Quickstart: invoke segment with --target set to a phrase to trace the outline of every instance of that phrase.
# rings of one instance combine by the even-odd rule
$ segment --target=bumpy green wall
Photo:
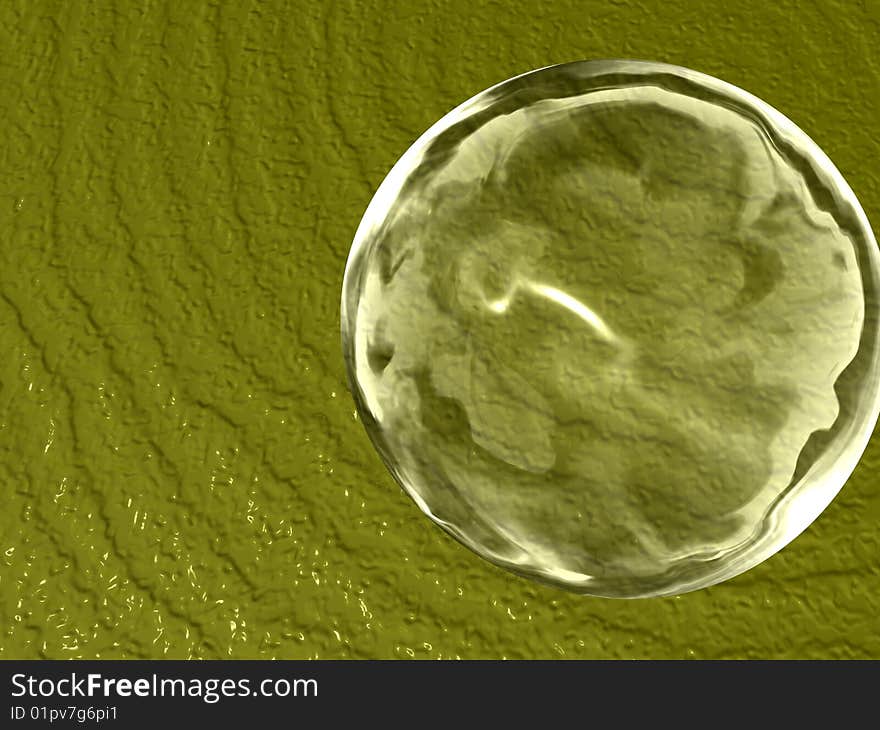
[[[880,441],[876,441],[838,499],[800,539],[765,564],[729,583],[678,598],[627,602],[581,598],[524,581],[483,563],[431,525],[388,477],[353,414],[338,343],[338,299],[347,248],[361,215],[383,175],[420,132],[454,105],[494,82],[538,66],[583,58],[638,57],[687,65],[743,86],[783,110],[821,144],[847,177],[872,219],[880,221],[880,2],[810,2],[385,2],[328,2],[5,2],[0,9],[0,482],[0,657],[879,657],[880,614]]]

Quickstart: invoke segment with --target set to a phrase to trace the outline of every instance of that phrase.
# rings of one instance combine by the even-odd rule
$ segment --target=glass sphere
[[[856,466],[878,416],[878,250],[865,214],[845,180],[816,144],[779,112],[736,86],[685,68],[641,61],[589,61],[549,67],[512,78],[473,97],[437,122],[398,160],[372,199],[355,236],[345,273],[341,309],[343,345],[352,392],[369,435],[392,475],[431,519],[481,556],[514,572],[585,594],[626,597],[678,594],[729,579],[766,559],[803,531],[831,501]]]

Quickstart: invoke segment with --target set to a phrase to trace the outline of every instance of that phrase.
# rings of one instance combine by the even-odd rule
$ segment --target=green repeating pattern
[[[875,222],[880,213],[877,165],[880,7],[868,3],[555,3],[550,8],[526,2],[148,3],[8,2],[0,10],[3,143],[0,148],[0,479],[5,499],[0,525],[0,657],[878,657],[880,446],[870,448],[842,494],[804,536],[765,564],[726,584],[679,598],[626,602],[581,598],[530,583],[490,567],[432,527],[389,478],[354,416],[339,349],[338,300],[345,257],[360,216],[385,172],[420,132],[454,105],[491,84],[534,67],[583,58],[636,57],[677,63],[718,76],[763,97],[797,122],[835,161]]]

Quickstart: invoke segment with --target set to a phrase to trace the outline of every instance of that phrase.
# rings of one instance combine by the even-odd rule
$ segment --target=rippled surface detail
[[[527,575],[586,593],[614,596],[670,594],[700,588],[744,571],[788,543],[826,507],[855,466],[877,417],[876,245],[857,200],[831,163],[794,125],[763,103],[724,82],[676,67],[633,62],[593,62],[554,67],[513,79],[472,99],[429,130],[404,156],[379,189],[361,224],[348,265],[343,300],[343,332],[352,385],[366,426],[392,472],[425,512],[484,558]]]

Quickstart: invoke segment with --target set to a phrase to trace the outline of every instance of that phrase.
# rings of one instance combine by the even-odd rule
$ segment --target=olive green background
[[[823,147],[848,179],[872,220],[879,221],[880,3],[876,2],[463,2],[6,2],[0,9],[0,349],[0,485],[0,657],[343,657],[582,658],[879,657],[880,443],[876,440],[839,497],[806,533],[778,555],[734,581],[679,598],[621,601],[579,597],[528,582],[489,566],[431,525],[386,473],[353,412],[338,342],[338,300],[348,246],[371,195],[395,160],[425,128],[456,104],[495,82],[536,67],[583,58],[636,57],[686,65],[742,86],[784,111]]]

